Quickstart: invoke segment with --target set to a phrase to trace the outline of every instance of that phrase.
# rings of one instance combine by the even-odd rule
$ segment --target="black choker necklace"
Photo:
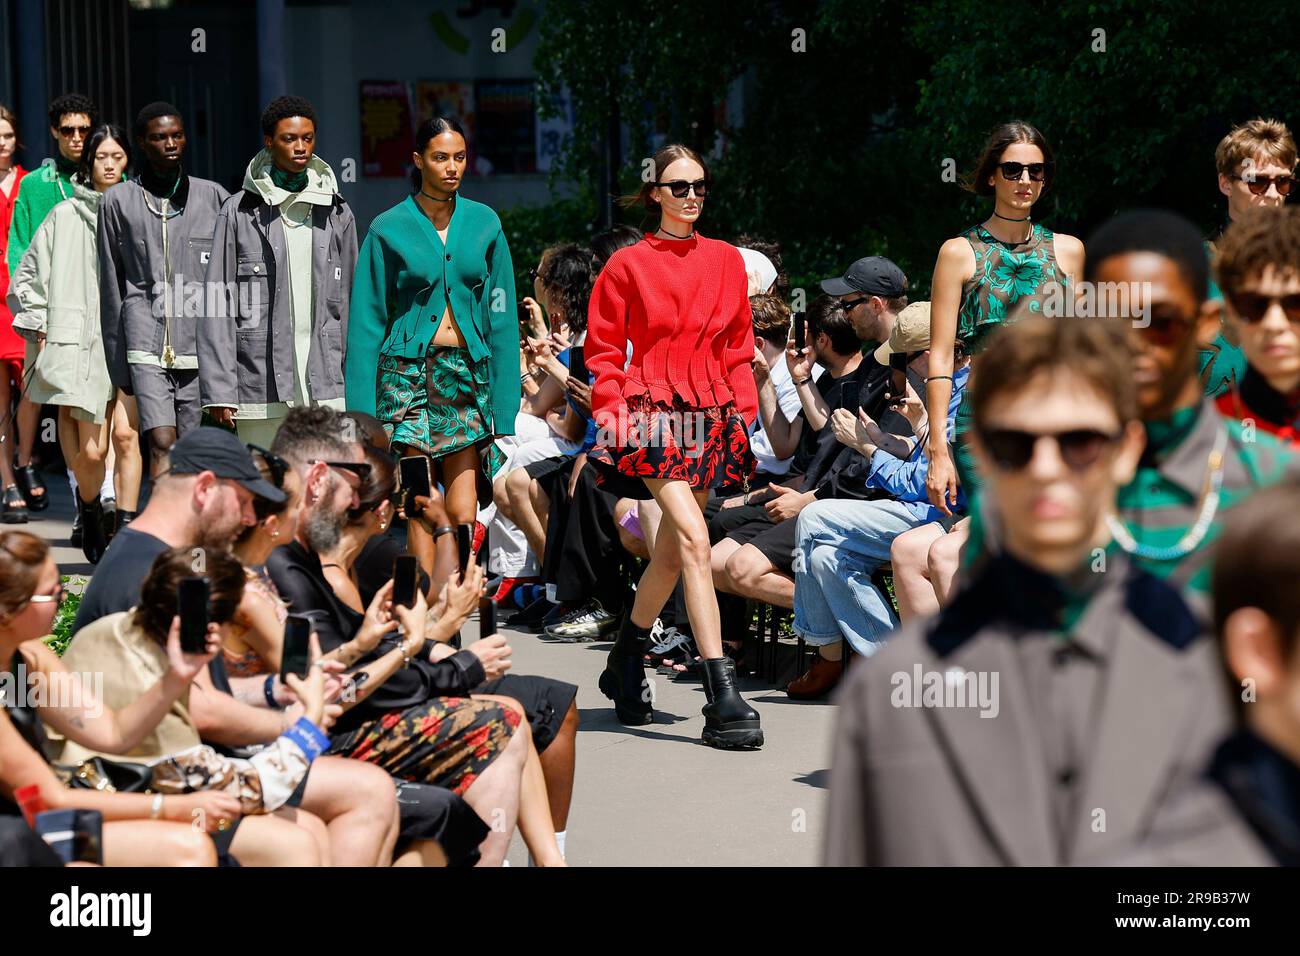
[[[434,201],[443,202],[452,202],[455,198],[455,194],[445,199],[441,198],[430,194],[421,189],[420,193],[421,195]]]
[[[993,214],[996,218],[1011,222],[1027,222],[1030,218],[1029,216],[1019,219],[1012,219],[1001,215],[994,211]]]
[[[673,238],[681,240],[689,239],[693,237],[694,233],[692,232],[684,236],[674,234],[665,229],[661,226],[658,231],[662,232],[666,235]]]

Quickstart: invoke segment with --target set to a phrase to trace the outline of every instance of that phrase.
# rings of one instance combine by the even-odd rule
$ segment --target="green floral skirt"
[[[423,359],[410,359],[398,356],[381,355],[378,365],[378,393],[376,416],[383,424],[393,443],[437,459],[469,447],[478,447],[484,456],[484,470],[490,481],[506,458],[492,440],[492,420],[490,408],[490,376],[488,359],[473,363],[466,348],[431,346]]]

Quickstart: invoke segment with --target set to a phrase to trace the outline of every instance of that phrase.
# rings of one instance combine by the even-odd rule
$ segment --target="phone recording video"
[[[803,311],[793,313],[793,327],[794,331],[793,335],[795,348],[801,350],[806,347],[806,317]]]
[[[281,676],[282,683],[289,674],[305,680],[309,669],[310,659],[309,639],[312,628],[311,619],[304,615],[290,614],[286,617],[282,653]]]
[[[491,636],[497,633],[497,621],[496,616],[497,606],[495,601],[490,596],[484,596],[480,601],[479,610],[480,622],[479,635],[480,639]]]
[[[413,607],[416,602],[416,595],[419,571],[417,559],[411,555],[397,555],[394,560],[392,600],[393,606]]]
[[[473,525],[463,523],[458,526],[457,531],[458,565],[459,573],[463,579],[468,567],[472,551]]]
[[[399,464],[400,485],[403,492],[403,504],[405,513],[408,519],[413,517],[415,496],[431,497],[431,479],[429,459],[424,456],[408,456],[400,459]]]
[[[890,365],[891,373],[888,394],[888,404],[893,406],[901,405],[906,397],[907,389],[907,354],[903,352],[895,352],[890,355]]]
[[[181,649],[187,654],[205,654],[207,647],[207,632],[209,620],[209,580],[205,577],[187,577],[178,584],[177,613],[180,620],[180,639]]]

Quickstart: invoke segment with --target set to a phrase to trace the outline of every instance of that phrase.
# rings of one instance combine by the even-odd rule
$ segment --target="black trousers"
[[[555,585],[558,601],[581,603],[595,597],[607,610],[618,612],[624,601],[624,585],[619,573],[622,557],[622,548],[614,515],[617,497],[595,486],[596,470],[586,465],[578,475],[573,495],[568,496],[568,486],[575,465],[571,463],[539,480],[551,503],[548,520],[546,547],[542,562],[544,581]]]

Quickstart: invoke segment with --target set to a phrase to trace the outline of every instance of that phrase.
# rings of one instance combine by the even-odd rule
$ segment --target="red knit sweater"
[[[642,242],[615,252],[597,278],[590,300],[584,358],[595,379],[592,391],[593,416],[598,426],[615,428],[627,413],[627,397],[647,394],[651,400],[671,403],[675,393],[695,408],[721,406],[732,400],[748,425],[757,416],[757,393],[752,371],[754,338],[745,267],[736,247],[697,235],[692,240],[663,240],[646,233]],[[634,348],[625,372],[627,342]]]

